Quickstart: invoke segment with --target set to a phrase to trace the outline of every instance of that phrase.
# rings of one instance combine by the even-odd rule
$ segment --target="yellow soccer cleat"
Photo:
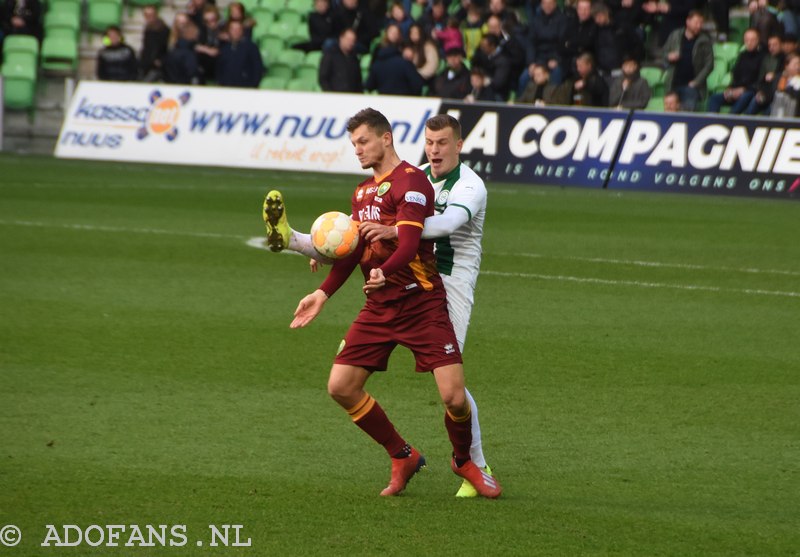
[[[478,492],[472,484],[466,479],[464,479],[461,486],[456,494],[456,497],[461,498],[473,498],[479,496]],[[488,465],[480,469],[485,472],[491,476],[493,475],[491,469]]]
[[[276,190],[272,190],[266,195],[263,205],[263,219],[266,226],[267,236],[266,242],[270,250],[274,252],[279,252],[288,247],[292,231],[287,220],[283,199],[281,193]]]

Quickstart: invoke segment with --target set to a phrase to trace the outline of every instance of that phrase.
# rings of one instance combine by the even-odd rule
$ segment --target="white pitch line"
[[[559,281],[568,282],[599,284],[614,286],[633,286],[647,288],[656,288],[725,293],[732,293],[800,298],[800,292],[786,291],[773,291],[758,289],[739,289],[697,285],[664,283],[606,279],[587,277],[580,277],[560,275],[549,275],[529,273],[505,272],[486,270],[481,272],[482,275]]]
[[[789,276],[800,276],[800,271],[773,269],[719,267],[695,264],[670,263],[653,261],[598,258],[571,256],[557,256],[534,253],[490,253],[486,253],[489,255],[563,260],[620,265],[660,268],[670,268],[690,270],[701,270],[731,272],[737,272],[753,274],[771,274]]]
[[[181,236],[207,238],[220,238],[242,240],[247,238],[242,236],[205,232],[188,232],[172,230],[143,228],[132,228],[94,225],[58,223],[58,224],[30,221],[18,221],[0,220],[0,225],[23,226],[31,227],[56,228],[78,230],[129,233],[134,233]]]

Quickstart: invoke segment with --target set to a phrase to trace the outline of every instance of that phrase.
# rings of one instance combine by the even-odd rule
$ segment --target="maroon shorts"
[[[447,365],[463,363],[447,307],[447,302],[444,293],[433,291],[414,294],[392,303],[373,303],[369,299],[346,334],[343,345],[335,359],[335,363],[362,367],[370,371],[386,371],[390,354],[398,344],[407,347],[413,352],[416,362],[416,371],[425,372]]]

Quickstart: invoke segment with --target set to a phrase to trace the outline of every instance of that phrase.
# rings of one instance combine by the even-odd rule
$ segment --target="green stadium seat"
[[[272,33],[259,37],[258,42],[261,53],[266,63],[275,60],[279,52],[281,52],[286,49],[286,46],[283,38]]]
[[[285,49],[280,51],[275,58],[276,62],[287,64],[293,68],[297,68],[304,64],[305,60],[305,53],[299,50],[289,49]]]
[[[645,66],[640,69],[640,75],[648,84],[653,94],[663,94],[664,84],[664,73],[660,67]]]
[[[308,51],[305,56],[304,65],[310,66],[317,67],[319,66],[323,55],[322,51]]]
[[[11,35],[6,37],[3,43],[3,61],[5,61],[10,54],[24,54],[37,60],[39,52],[39,43],[35,37],[26,35]]]
[[[245,8],[245,13],[251,16],[254,11],[259,5],[259,0],[239,0]]]
[[[286,23],[290,25],[294,29],[301,25],[307,28],[307,27],[303,19],[304,16],[305,15],[287,8],[277,14],[276,21],[280,23]]]
[[[294,76],[296,78],[311,79],[316,82],[318,80],[319,72],[318,67],[314,66],[303,65],[295,69]]]
[[[274,13],[279,13],[286,8],[286,0],[259,0],[259,4],[260,6],[268,9]]]
[[[291,65],[284,63],[286,62],[275,61],[268,66],[268,70],[269,76],[274,77],[279,77],[287,81],[294,77],[294,67]]]
[[[275,18],[273,13],[263,9],[259,8],[252,15],[255,25],[253,28],[253,40],[259,42],[260,38],[268,34],[274,34]]]
[[[87,16],[88,26],[91,31],[103,32],[111,25],[120,26],[122,18],[122,4],[121,0],[89,0],[87,7]]]
[[[62,12],[69,13],[80,19],[81,13],[81,3],[71,0],[52,0],[48,7],[48,12]]]
[[[3,103],[6,108],[15,109],[24,109],[29,110],[29,115],[32,119],[35,103],[37,76],[36,66],[24,60],[29,60],[29,55],[22,57],[5,62],[0,70],[3,78],[4,99]]]
[[[63,72],[75,73],[77,69],[78,55],[78,44],[77,39],[73,38],[52,37],[46,36],[42,42],[41,59],[41,68],[46,71]]]
[[[286,4],[288,8],[302,14],[304,14],[304,18],[307,18],[307,15],[314,10],[314,0],[287,0]]]
[[[663,112],[663,105],[664,99],[660,96],[652,96],[647,105],[645,109],[646,111],[657,112]]]
[[[286,86],[288,82],[288,78],[279,76],[269,75],[261,79],[259,86],[260,89],[275,90],[285,90]]]
[[[714,43],[712,47],[715,59],[721,59],[727,61],[727,65],[726,70],[734,64],[742,47],[740,44],[732,42],[726,42],[722,43]]]
[[[296,91],[306,91],[311,92],[320,90],[316,76],[312,78],[300,77],[296,77],[288,81],[286,88],[287,90]]]
[[[80,17],[72,13],[64,11],[49,11],[45,14],[44,23],[44,36],[47,37],[57,34],[69,35],[78,38],[80,27]],[[63,33],[58,33],[59,30]]]
[[[715,67],[709,75],[707,79],[707,87],[709,94],[720,92],[730,85],[731,80],[731,76],[727,69],[728,68]]]

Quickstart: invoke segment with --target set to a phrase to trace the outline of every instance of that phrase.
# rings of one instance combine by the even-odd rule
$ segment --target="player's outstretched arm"
[[[470,220],[470,213],[461,206],[449,206],[443,213],[427,217],[424,222],[424,228],[422,234],[422,239],[434,239],[449,236]],[[369,242],[381,240],[389,240],[397,238],[397,227],[384,225],[374,222],[364,222],[359,225],[359,230],[363,238]]]
[[[304,297],[300,302],[294,314],[294,318],[290,325],[290,328],[302,328],[309,324],[321,311],[328,297],[323,290],[319,289]]]

